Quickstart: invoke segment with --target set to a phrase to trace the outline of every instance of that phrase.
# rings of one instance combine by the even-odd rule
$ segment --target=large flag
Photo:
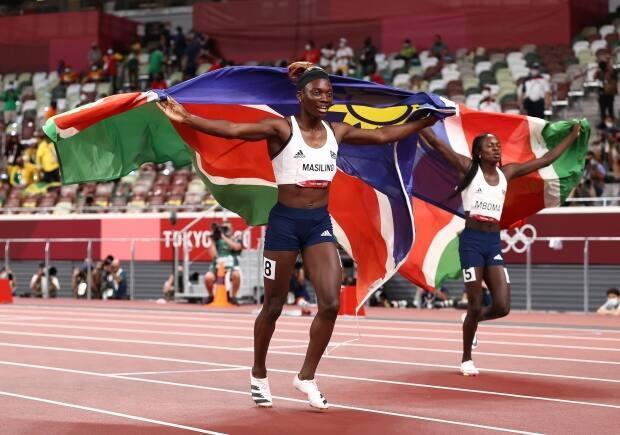
[[[400,269],[401,274],[415,283],[429,290],[440,287],[445,279],[458,277],[460,269],[458,250],[458,234],[464,227],[461,195],[451,195],[458,180],[457,172],[433,150],[421,142],[414,170],[414,197],[415,223],[417,234],[416,242],[410,256]],[[573,123],[565,121],[550,123],[540,119],[525,116],[480,112],[460,106],[458,115],[436,124],[433,128],[436,134],[457,152],[470,157],[473,138],[487,132],[497,135],[502,147],[502,164],[526,161],[541,156],[559,144],[570,132]],[[578,140],[550,166],[510,182],[501,219],[501,228],[507,228],[544,208],[559,206],[578,182],[583,171],[585,155],[590,134],[589,123],[585,120],[581,120],[582,131]]]
[[[265,224],[277,197],[275,180],[265,141],[255,142],[217,138],[169,121],[153,103],[163,96],[171,95],[190,112],[205,117],[243,122],[294,115],[298,109],[295,87],[289,82],[285,68],[234,67],[220,70],[195,78],[164,91],[115,95],[51,118],[43,128],[56,145],[64,183],[116,179],[138,168],[142,163],[171,161],[179,165],[192,162],[210,191],[220,204],[242,216],[251,225]],[[383,145],[354,146],[341,143],[337,160],[338,170],[331,187],[329,206],[337,239],[358,264],[358,288],[369,294],[394,274],[410,253],[415,236],[410,199],[413,185],[412,170],[416,156],[417,134],[398,143]],[[333,76],[334,100],[328,119],[366,128],[400,124],[432,111],[442,119],[457,112],[454,106],[431,94],[409,92],[349,78]]]

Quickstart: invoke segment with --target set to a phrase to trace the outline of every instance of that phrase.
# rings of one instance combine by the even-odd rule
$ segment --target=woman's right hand
[[[166,101],[158,102],[156,104],[168,118],[172,121],[180,123],[187,123],[191,115],[182,105],[172,98],[173,97],[168,96]]]

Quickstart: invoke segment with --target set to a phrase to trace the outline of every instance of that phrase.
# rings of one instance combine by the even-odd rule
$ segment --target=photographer
[[[60,284],[57,275],[57,271],[55,267],[49,267],[47,280],[45,274],[45,264],[40,263],[38,268],[34,275],[31,277],[30,288],[33,292],[33,296],[40,298],[47,294],[51,298],[55,298],[60,288]]]
[[[117,258],[108,263],[107,264],[107,258],[104,264],[104,277],[102,281],[103,289],[103,299],[128,299],[126,274],[120,266],[120,262]]]
[[[240,234],[233,234],[231,224],[226,221],[220,225],[214,222],[212,225],[212,232],[211,236],[212,242],[209,247],[209,252],[213,258],[212,265],[205,275],[205,285],[209,295],[208,302],[212,301],[213,297],[213,288],[216,277],[218,261],[223,261],[226,272],[230,272],[230,280],[232,284],[232,291],[230,297],[230,303],[237,304],[236,296],[240,286],[240,275],[239,262],[238,258],[243,248]]]

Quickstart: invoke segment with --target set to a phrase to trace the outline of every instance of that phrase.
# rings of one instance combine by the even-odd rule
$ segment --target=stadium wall
[[[0,215],[0,260],[5,256],[5,239],[27,239],[33,241],[26,243],[11,242],[9,256],[11,260],[37,260],[44,257],[45,240],[63,238],[67,241],[51,243],[52,257],[58,260],[82,260],[86,253],[87,242],[71,242],[70,239],[95,239],[92,256],[103,259],[108,253],[123,260],[131,257],[130,239],[136,239],[135,259],[141,261],[170,261],[173,257],[173,243],[180,245],[181,240],[178,232],[201,214],[195,213],[179,213],[176,224],[172,224],[168,213],[135,214],[111,213],[107,214],[86,214],[66,216],[36,215]],[[546,210],[528,219],[527,223],[535,228],[538,237],[619,237],[620,207],[566,207]],[[242,219],[231,213],[222,213],[200,220],[189,232],[192,261],[209,261],[208,249],[210,242],[211,224],[226,219],[230,221],[234,229],[242,234],[246,248],[258,249],[262,228],[247,226]],[[549,241],[538,241],[532,245],[532,263],[550,265],[582,265],[584,258],[584,241],[564,241],[560,250],[549,248]],[[589,248],[589,263],[594,265],[620,266],[620,242],[591,241]],[[527,261],[525,253],[507,252],[504,257],[508,264],[523,264]],[[124,241],[113,241],[109,239],[127,239]],[[508,235],[515,236],[513,230]]]
[[[129,20],[95,11],[75,12],[0,17],[0,55],[3,60],[0,64],[0,73],[31,71],[55,71],[61,58],[76,71],[85,70],[88,66],[87,55],[92,43],[96,42],[104,49],[111,47],[119,48],[127,46],[135,38],[137,24]]]
[[[8,255],[10,260],[39,260],[44,259],[46,240],[52,239],[50,245],[50,257],[54,260],[82,260],[86,257],[88,241],[83,240],[79,241],[75,239],[92,239],[92,254],[94,259],[101,259],[111,255],[122,260],[131,260],[131,239],[135,239],[135,248],[134,259],[138,261],[169,261],[173,259],[174,246],[181,247],[182,237],[178,232],[200,215],[196,213],[179,213],[175,224],[171,223],[169,213],[156,213],[135,215],[110,213],[106,215],[92,214],[61,216],[30,215],[26,216],[1,216],[0,221],[0,259],[5,259],[7,239],[13,239],[9,242]],[[226,213],[201,220],[188,231],[191,260],[202,262],[211,260],[208,250],[211,243],[211,226],[213,222],[221,223],[225,219],[231,223],[234,232],[239,232],[246,248],[257,249],[261,233],[261,227],[248,227],[241,218]]]
[[[281,0],[275,3],[259,0],[195,3],[193,11],[194,28],[215,38],[223,55],[238,62],[267,59],[294,58],[302,53],[305,42],[311,38],[320,46],[329,41],[336,43],[341,36],[346,36],[353,47],[361,47],[366,36],[372,36],[379,49],[388,52],[397,51],[405,38],[411,38],[415,46],[426,47],[431,45],[435,34],[439,33],[450,48],[467,47],[518,47],[526,43],[548,45],[569,43],[572,36],[584,26],[600,20],[607,15],[608,5],[607,0],[592,0],[587,2],[576,0],[499,0],[492,2],[482,0],[416,1],[378,2],[374,0],[345,1],[341,0]]]

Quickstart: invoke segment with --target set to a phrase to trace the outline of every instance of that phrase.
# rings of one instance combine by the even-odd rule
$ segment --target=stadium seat
[[[110,95],[112,90],[111,85],[109,82],[102,82],[97,85],[96,94],[96,99],[98,99],[105,95],[107,96]]]
[[[597,40],[593,41],[590,45],[590,49],[592,53],[596,55],[598,51],[598,50],[607,48],[607,41],[603,39],[601,40]]]
[[[578,55],[578,53],[584,50],[588,50],[591,44],[587,41],[580,40],[582,41],[577,41],[573,44],[572,48],[575,55]]]
[[[203,63],[199,65],[197,69],[197,75],[201,75],[207,72],[208,72],[212,65],[209,63]]]
[[[492,64],[488,61],[482,61],[484,62],[480,62],[475,65],[475,71],[476,75],[480,76],[482,72],[489,71],[491,71]]]
[[[400,73],[395,76],[393,80],[393,86],[397,88],[406,89],[410,89],[411,87],[410,81],[411,77],[410,74],[406,73]]]
[[[607,24],[602,26],[599,30],[599,34],[602,39],[606,39],[605,38],[608,34],[615,33],[616,29],[614,25],[610,24]]]
[[[482,99],[483,98],[481,94],[469,94],[471,95],[467,96],[465,105],[468,107],[472,108],[477,110],[479,108],[479,104]]]
[[[69,214],[72,212],[73,208],[73,204],[69,202],[61,201],[60,201],[53,207],[52,214],[57,215],[64,215]]]
[[[12,83],[16,85],[16,83],[17,75],[13,73],[8,73],[3,76],[3,89],[7,89]]]

